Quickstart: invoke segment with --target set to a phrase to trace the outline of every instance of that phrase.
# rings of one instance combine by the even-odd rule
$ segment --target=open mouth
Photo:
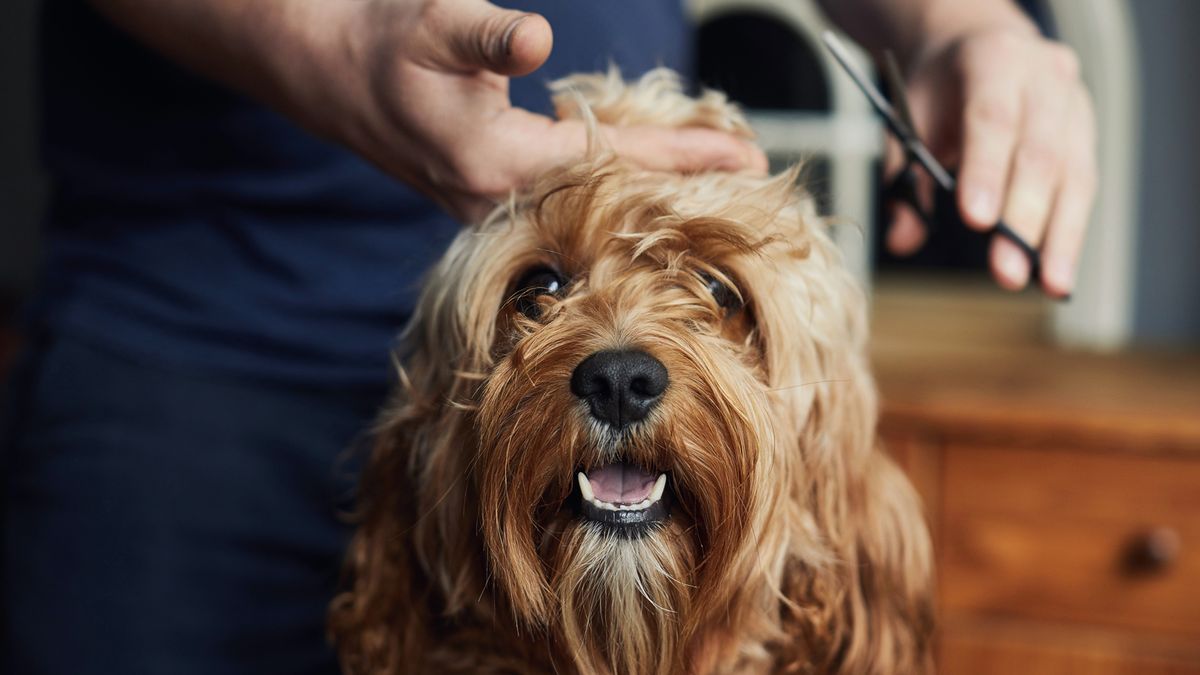
[[[616,462],[576,474],[580,495],[581,514],[584,519],[627,531],[644,531],[646,527],[660,523],[668,517],[666,501],[667,474],[647,471],[627,462]]]

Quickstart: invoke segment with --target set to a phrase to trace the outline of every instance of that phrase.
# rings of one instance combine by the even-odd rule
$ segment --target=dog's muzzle
[[[620,530],[641,531],[666,519],[669,513],[666,502],[667,474],[649,472],[627,462],[617,462],[576,474],[580,496],[580,513],[585,519],[614,527]]]
[[[570,381],[571,391],[586,404],[591,417],[614,431],[623,432],[635,423],[643,421],[660,401],[669,383],[668,370],[657,358],[642,350],[605,350],[590,355],[575,368]],[[640,532],[666,518],[669,512],[665,503],[667,474],[645,470],[629,462],[620,461],[577,473],[581,514],[585,519],[603,524],[628,533]]]

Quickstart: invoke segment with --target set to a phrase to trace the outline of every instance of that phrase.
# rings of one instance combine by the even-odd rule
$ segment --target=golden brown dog
[[[587,160],[554,172],[483,224],[462,232],[430,277],[406,339],[400,390],[384,415],[362,486],[361,523],[349,554],[349,589],[334,602],[331,627],[350,673],[568,673],[642,675],[730,673],[911,673],[928,671],[932,575],[927,533],[916,498],[904,477],[875,447],[876,399],[864,352],[865,302],[791,172],[774,178],[718,173],[687,176],[641,170],[597,151]],[[621,125],[707,126],[749,135],[743,117],[717,93],[690,100],[666,70],[627,85],[615,74],[574,77],[555,85],[559,114]]]

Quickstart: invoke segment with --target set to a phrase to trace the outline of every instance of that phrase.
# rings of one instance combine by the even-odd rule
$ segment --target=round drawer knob
[[[1177,531],[1169,527],[1153,527],[1135,536],[1128,547],[1124,561],[1126,570],[1135,574],[1144,574],[1160,572],[1170,567],[1179,556],[1182,541]]]

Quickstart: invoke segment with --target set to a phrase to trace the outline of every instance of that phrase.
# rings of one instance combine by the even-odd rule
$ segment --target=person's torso
[[[413,304],[422,275],[460,227],[421,196],[339,146],[316,138],[268,109],[171,64],[107,23],[82,0],[49,0],[44,5],[42,48],[43,152],[54,188],[47,220],[45,269],[31,315],[36,324],[100,341],[142,357],[196,369],[316,383],[376,382],[387,376],[388,353]],[[605,69],[611,61],[631,77],[661,64],[688,72],[691,40],[679,0],[623,2],[542,2],[508,3],[546,16],[555,30],[555,50],[544,68],[511,84],[514,104],[543,112],[549,109],[545,83],[569,73]]]

